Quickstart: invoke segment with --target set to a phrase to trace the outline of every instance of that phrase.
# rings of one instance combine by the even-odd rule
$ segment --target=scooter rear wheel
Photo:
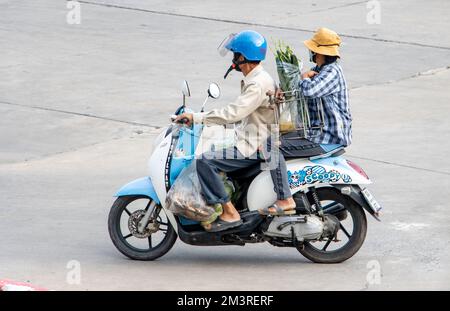
[[[109,234],[114,245],[121,253],[130,258],[136,260],[150,261],[159,258],[168,252],[173,246],[177,238],[177,234],[165,214],[163,209],[161,208],[158,216],[155,221],[142,232],[138,232],[137,228],[137,224],[149,207],[152,200],[145,196],[125,196],[118,197],[112,206],[109,214],[108,223]],[[160,208],[156,204],[154,208]]]
[[[299,252],[308,259],[316,263],[340,263],[352,257],[360,248],[364,242],[367,230],[367,221],[365,213],[362,207],[355,202],[333,188],[326,187],[317,189],[318,198],[322,206],[326,206],[329,202],[341,203],[350,217],[344,217],[344,221],[340,220],[340,228],[337,234],[334,238],[329,238],[324,241],[310,242],[306,242],[301,246],[297,247]],[[326,208],[323,213],[327,214]]]

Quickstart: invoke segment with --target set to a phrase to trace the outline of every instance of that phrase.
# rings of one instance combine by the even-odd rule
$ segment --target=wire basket
[[[319,136],[323,133],[324,121],[324,112],[322,99],[318,98],[314,99],[305,97],[299,89],[294,89],[296,90],[281,92],[281,99],[270,96],[270,101],[275,107],[276,122],[279,126],[280,132],[282,134],[294,131],[298,133],[298,137],[306,139]]]

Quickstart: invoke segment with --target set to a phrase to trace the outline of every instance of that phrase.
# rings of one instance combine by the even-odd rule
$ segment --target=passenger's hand
[[[302,79],[311,78],[318,74],[318,72],[312,71],[308,71],[302,74]]]
[[[184,113],[180,115],[179,115],[175,118],[174,122],[182,124],[185,124],[189,126],[193,123],[193,114],[191,113]]]
[[[275,93],[275,100],[276,98],[275,102],[278,104],[284,101],[284,94],[282,89],[280,88],[276,88]]]
[[[271,91],[270,90],[266,92],[266,95],[270,96],[274,96],[274,103],[276,104],[280,104],[284,100],[284,96],[283,91],[281,88],[276,88],[275,92]]]

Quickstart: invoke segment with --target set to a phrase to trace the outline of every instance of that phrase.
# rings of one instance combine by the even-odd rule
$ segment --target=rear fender
[[[338,190],[340,193],[348,197],[356,203],[362,207],[377,220],[381,221],[378,214],[371,208],[364,197],[361,192],[361,187],[357,185],[346,185],[332,184],[331,186]]]

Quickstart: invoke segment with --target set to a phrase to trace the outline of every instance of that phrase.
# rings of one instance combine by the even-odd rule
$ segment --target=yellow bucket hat
[[[340,57],[339,50],[338,51],[341,41],[339,35],[335,32],[329,29],[325,28],[319,28],[311,39],[304,41],[305,46],[312,51],[319,54],[331,56],[336,56]]]

